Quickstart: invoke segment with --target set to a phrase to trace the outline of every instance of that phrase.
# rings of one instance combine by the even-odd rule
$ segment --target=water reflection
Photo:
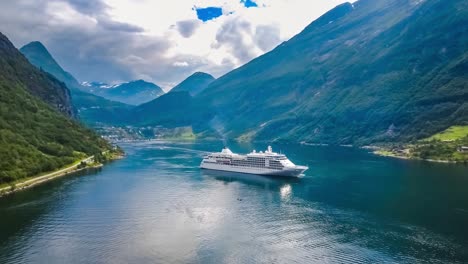
[[[279,191],[282,197],[284,196],[285,198],[291,194],[291,183],[298,183],[302,180],[299,178],[291,178],[271,176],[265,176],[250,174],[220,171],[206,170],[201,171],[202,176],[206,177],[210,177],[223,182],[228,183],[235,182],[239,182],[245,184],[261,187],[264,189]]]
[[[281,199],[286,201],[290,199],[292,195],[292,188],[290,184],[286,184],[280,188],[280,191]]]

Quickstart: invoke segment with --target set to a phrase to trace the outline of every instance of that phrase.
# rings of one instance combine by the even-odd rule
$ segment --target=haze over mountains
[[[98,95],[110,100],[120,102],[131,105],[137,105],[145,103],[157,98],[158,97],[165,93],[161,88],[153,83],[142,80],[137,80],[117,85],[110,85],[102,83],[86,83],[84,86],[89,89],[88,91],[93,94]]]
[[[86,123],[92,125],[145,125],[149,124],[156,125],[167,125],[172,126],[187,122],[184,111],[188,109],[191,96],[200,92],[208,86],[214,79],[210,74],[199,72],[195,73],[173,88],[170,95],[165,96],[158,100],[154,100],[165,93],[159,86],[152,83],[140,80],[115,85],[99,82],[89,82],[79,83],[72,74],[67,72],[60,66],[42,43],[35,41],[24,46],[20,50],[35,66],[48,72],[66,84],[71,89],[73,104],[77,107],[80,118]],[[184,120],[182,123],[176,120],[180,117]],[[133,109],[136,104],[140,106]],[[164,114],[164,112],[172,114]]]
[[[122,114],[130,107],[122,103],[112,101],[96,95],[86,92],[86,88],[81,85],[72,75],[64,70],[55,60],[43,44],[37,41],[35,41],[23,46],[20,50],[22,54],[34,65],[40,69],[49,73],[62,82],[70,89],[73,100],[73,104],[76,108],[80,119],[89,124],[108,123],[113,123],[120,122]]]
[[[197,134],[221,137],[212,126],[213,120],[222,127],[228,138],[242,140],[283,140],[338,144],[361,144],[390,141],[406,141],[429,136],[455,124],[464,124],[468,122],[467,52],[468,34],[466,25],[468,21],[467,4],[461,0],[448,1],[438,0],[361,0],[351,4],[345,4],[338,6],[313,22],[300,33],[268,53],[215,80],[210,74],[195,73],[161,97],[156,87],[148,84],[149,89],[142,89],[142,94],[130,99],[128,91],[140,91],[134,86],[147,85],[143,81],[131,82],[116,90],[112,88],[100,88],[99,92],[90,91],[106,98],[131,104],[145,103],[135,107],[108,101],[99,103],[107,106],[91,105],[92,99],[81,100],[79,96],[74,96],[81,118],[88,123],[100,123],[143,126],[147,125],[172,127],[192,126]],[[56,67],[51,56],[32,56],[26,47],[21,49],[33,63],[73,87],[75,83],[68,73]],[[142,102],[152,96],[157,99]],[[40,59],[50,62],[34,62]],[[46,50],[40,47],[35,50]]]

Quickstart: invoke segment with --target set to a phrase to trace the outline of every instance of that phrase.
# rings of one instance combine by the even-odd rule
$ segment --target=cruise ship
[[[280,154],[273,151],[271,146],[268,146],[267,150],[263,152],[256,152],[255,150],[248,154],[242,155],[234,153],[229,149],[225,147],[221,152],[212,153],[204,157],[199,168],[206,169],[224,171],[262,175],[282,176],[289,177],[299,177],[303,176],[303,172],[309,167],[296,165],[287,158],[284,154]]]

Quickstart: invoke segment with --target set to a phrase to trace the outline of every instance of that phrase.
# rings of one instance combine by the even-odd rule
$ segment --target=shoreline
[[[460,161],[447,160],[429,159],[425,159],[417,157],[414,157],[399,155],[395,153],[391,153],[390,149],[381,146],[375,145],[356,146],[348,144],[335,145],[344,148],[357,148],[367,150],[374,155],[382,157],[396,158],[397,159],[419,161],[424,161],[437,163],[452,164],[466,164],[466,162]],[[150,142],[179,142],[195,141],[199,140],[204,141],[217,141],[221,139],[209,138],[196,138],[188,140],[187,139],[167,138],[150,138],[148,139],[137,139],[129,140],[115,141],[115,143],[127,143]],[[292,142],[294,143],[307,146],[314,146],[325,147],[330,146],[330,144],[320,143],[310,143],[303,141],[299,142]],[[262,142],[260,141],[253,141],[256,142]]]
[[[378,150],[383,150],[380,148],[371,152],[377,156],[383,157],[387,157],[405,160],[422,161],[438,163],[451,164],[464,164],[464,162],[460,162],[447,160],[424,159],[415,157],[411,157],[394,154],[386,153],[382,153]]]
[[[27,178],[20,182],[12,184],[11,186],[0,188],[0,198],[16,193],[53,180],[82,171],[88,169],[99,168],[105,165],[101,163],[90,165],[85,166],[87,167],[78,168],[82,162],[86,163],[92,160],[94,160],[94,156],[91,156],[84,159],[78,161],[69,166],[59,170],[52,172],[46,173],[45,175],[35,176]],[[124,156],[119,155],[112,158],[110,161],[115,160],[122,159]]]

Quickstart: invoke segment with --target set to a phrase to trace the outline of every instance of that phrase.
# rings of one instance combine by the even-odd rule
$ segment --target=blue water
[[[274,149],[280,150],[296,163],[310,167],[304,178],[297,180],[218,172],[200,171],[198,166],[205,152],[219,150],[223,144],[216,142],[178,143],[146,142],[123,144],[127,157],[109,164],[100,170],[63,178],[5,198],[0,199],[0,263],[443,263],[468,263],[468,166],[437,164],[377,157],[359,149],[336,147],[319,147],[295,145],[273,145]],[[229,144],[232,150],[238,152],[264,149],[266,145],[247,145]]]

